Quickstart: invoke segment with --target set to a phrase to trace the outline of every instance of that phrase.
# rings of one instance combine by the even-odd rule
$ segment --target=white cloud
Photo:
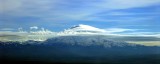
[[[49,38],[54,37],[57,35],[55,33],[57,32],[50,31],[46,29],[43,28],[42,30],[32,31],[33,30],[29,31],[26,31],[21,28],[17,28],[20,30],[18,31],[13,32],[15,31],[0,31],[0,41],[20,41],[21,42],[30,40],[39,41],[44,41]],[[36,27],[32,27],[32,29],[38,28]]]
[[[29,28],[32,30],[33,29],[38,29],[38,27],[37,26],[33,26]]]

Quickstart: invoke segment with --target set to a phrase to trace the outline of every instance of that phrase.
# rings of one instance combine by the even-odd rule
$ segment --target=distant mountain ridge
[[[28,44],[65,44],[72,45],[75,46],[73,45],[88,46],[96,46],[111,47],[123,47],[128,46],[132,47],[137,46],[137,44],[133,44],[122,41],[118,41],[109,39],[106,38],[106,36],[94,35],[81,35],[77,36],[63,36],[55,37],[48,39],[47,40],[42,42],[40,41],[35,41],[31,40],[24,42],[8,42],[9,45],[9,43],[13,43]],[[5,45],[5,42],[4,43]]]
[[[110,47],[115,46],[119,47],[128,46],[136,46],[136,44],[131,44],[126,42],[120,41],[116,41],[107,39],[105,36],[97,36],[99,35],[95,36],[91,35],[92,36],[62,36],[53,38],[46,40],[46,42],[51,43],[63,43],[72,45],[76,45],[89,46],[95,45],[99,46]]]

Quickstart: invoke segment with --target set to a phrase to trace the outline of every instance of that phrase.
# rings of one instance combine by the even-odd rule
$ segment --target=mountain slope
[[[115,46],[119,47],[132,46],[130,47],[135,46],[137,45],[135,44],[131,44],[126,42],[120,41],[110,40],[105,37],[107,36],[93,35],[87,36],[89,35],[85,36],[84,35],[82,36],[65,36],[55,37],[47,40],[43,43],[50,44],[58,43],[65,44],[75,45],[88,46],[93,46],[91,45],[95,46],[99,46],[110,47],[114,47]]]
[[[47,44],[51,45],[56,44],[64,44],[71,45],[75,46],[73,45],[88,46],[95,46],[110,47],[130,47],[139,46],[143,46],[141,45],[133,44],[122,41],[118,41],[114,39],[108,38],[107,36],[99,35],[68,35],[66,36],[59,36],[47,39],[46,41],[38,41],[30,40],[23,42],[17,42],[19,41],[15,42],[3,42],[3,44],[10,44],[15,43],[19,44],[17,43],[22,44],[32,44],[30,45],[39,44]]]

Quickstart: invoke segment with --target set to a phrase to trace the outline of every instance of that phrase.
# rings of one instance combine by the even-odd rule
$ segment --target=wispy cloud
[[[109,28],[104,30],[106,30],[106,32],[113,33],[121,32],[132,31],[137,31],[139,29],[131,29],[119,28]]]
[[[145,11],[141,12],[131,12],[117,11],[110,11],[112,12],[108,12],[104,14],[103,13],[97,16],[132,16],[137,15],[135,16],[140,15],[152,15],[150,16],[154,15],[152,16],[159,15],[160,15],[160,13],[158,11],[146,12]]]
[[[115,10],[120,9],[124,9],[140,7],[144,7],[149,6],[156,5],[160,3],[160,0],[137,0],[139,1],[133,0],[103,0],[99,1],[93,0],[89,0],[85,1],[79,0],[74,1],[74,0],[41,0],[13,0],[15,1],[7,0],[1,0],[1,4],[2,2],[0,9],[3,14],[4,12],[4,11],[8,14],[12,14],[14,17],[15,15],[26,16],[41,17],[42,19],[45,18],[53,18],[52,20],[64,19],[68,20],[67,19],[71,20],[72,19],[77,20],[83,19],[83,18],[93,14],[105,11]]]

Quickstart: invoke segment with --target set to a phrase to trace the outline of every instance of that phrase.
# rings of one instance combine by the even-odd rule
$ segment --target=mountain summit
[[[112,47],[124,47],[129,46],[132,47],[137,45],[135,44],[133,44],[122,41],[118,41],[109,39],[105,36],[95,35],[89,35],[91,36],[85,35],[81,35],[83,36],[80,35],[78,36],[63,36],[52,38],[49,39],[44,42],[46,44],[56,44],[54,43],[61,44],[67,44],[74,45],[89,46],[97,46]]]
[[[71,29],[77,31],[92,32],[105,32],[105,30],[94,27],[88,25],[80,24],[78,25],[76,25],[70,28]]]
[[[75,35],[80,34],[97,34],[107,32],[105,30],[91,26],[82,24],[78,24],[80,25],[76,25],[68,29],[66,29],[62,32],[58,33],[61,35],[74,35],[77,34]]]
[[[78,31],[91,32],[105,32],[105,30],[94,27],[88,25],[80,24],[75,26],[74,26],[69,29],[72,29]]]

